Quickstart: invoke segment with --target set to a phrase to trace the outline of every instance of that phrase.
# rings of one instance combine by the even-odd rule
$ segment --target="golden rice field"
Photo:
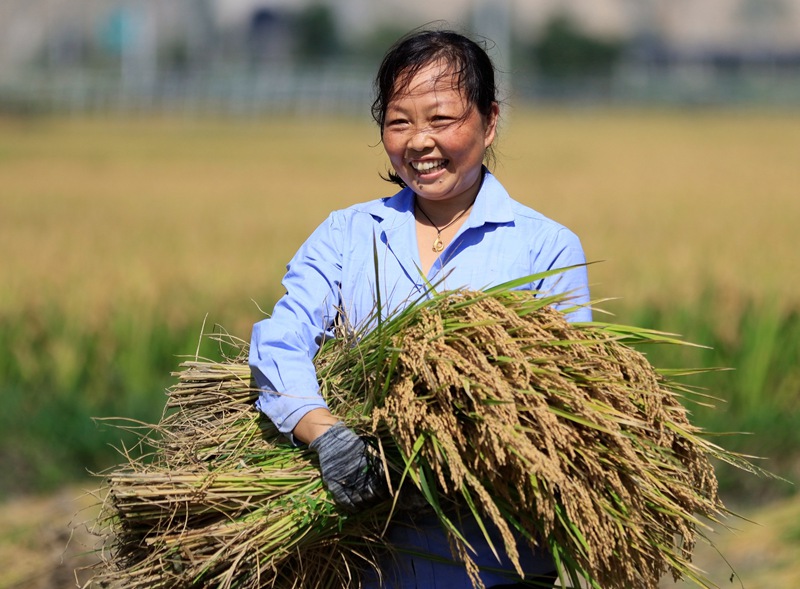
[[[109,308],[150,319],[156,307],[160,317],[199,324],[205,315],[243,336],[282,291],[279,282],[286,261],[329,210],[391,193],[393,188],[378,177],[387,164],[374,127],[368,120],[263,118],[208,120],[177,118],[56,118],[0,119],[0,318],[31,309],[57,307],[98,332]],[[681,305],[710,285],[716,286],[722,310],[747,299],[766,300],[788,309],[800,309],[800,254],[796,245],[800,224],[800,112],[587,110],[517,110],[507,113],[499,141],[495,171],[514,197],[571,227],[582,238],[589,260],[602,261],[589,269],[595,297],[621,297],[611,308],[647,301]],[[47,499],[25,498],[0,506],[0,570],[0,587],[71,587],[72,569],[63,565],[64,528],[50,525],[75,513],[73,501],[60,495]],[[762,526],[739,521],[742,533],[725,535],[720,546],[748,589],[796,586],[800,580],[796,560],[798,503],[796,498],[766,506],[748,506],[746,513]],[[714,551],[701,549],[698,560],[721,586],[742,586]]]
[[[392,193],[393,187],[379,178],[387,165],[375,126],[368,120],[314,119],[201,120],[176,118],[50,118],[0,121],[0,313],[12,313],[21,306],[56,303],[85,322],[102,316],[101,310],[113,305],[135,309],[157,305],[167,315],[191,320],[207,312],[232,329],[246,330],[259,313],[252,301],[268,306],[281,293],[279,280],[288,257],[331,209]],[[625,301],[668,301],[687,296],[712,283],[736,300],[739,294],[776,298],[782,306],[796,307],[800,301],[800,254],[796,245],[800,220],[800,114],[739,111],[613,111],[585,109],[508,111],[499,139],[495,172],[514,197],[565,224],[581,236],[589,260],[602,261],[589,270],[595,297],[620,297]]]

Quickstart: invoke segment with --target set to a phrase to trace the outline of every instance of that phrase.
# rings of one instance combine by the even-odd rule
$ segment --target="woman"
[[[440,290],[464,287],[480,289],[547,270],[583,264],[585,260],[578,238],[571,231],[511,199],[500,183],[484,165],[496,136],[499,113],[493,65],[483,48],[465,37],[450,31],[424,31],[402,38],[385,56],[376,79],[377,97],[372,108],[392,170],[388,179],[402,187],[396,195],[333,212],[306,241],[291,261],[283,283],[287,292],[277,304],[271,317],[254,325],[250,357],[251,369],[262,392],[257,405],[285,435],[318,451],[323,480],[338,504],[354,512],[386,497],[382,474],[371,466],[365,442],[330,413],[320,394],[312,360],[322,339],[330,334],[343,311],[351,324],[358,325],[373,314],[379,284],[383,312],[390,314],[426,292],[432,283]],[[465,567],[451,561],[447,538],[431,518],[417,518],[413,526],[393,525],[387,534],[398,555],[371,584],[388,587],[469,587]],[[521,581],[505,557],[499,564],[476,525],[465,522],[463,532],[477,553],[475,561],[484,568],[482,579],[488,588]],[[544,292],[571,292],[575,304],[588,304],[586,267],[580,266],[526,287]],[[536,576],[552,585],[554,565],[549,555],[520,550],[527,581]],[[590,320],[590,308],[582,307],[570,314],[571,320]],[[378,258],[377,281],[374,248]]]

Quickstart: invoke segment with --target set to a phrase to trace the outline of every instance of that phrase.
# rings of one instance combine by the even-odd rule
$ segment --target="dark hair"
[[[376,96],[371,109],[373,118],[379,126],[382,134],[388,105],[394,96],[399,82],[408,83],[418,71],[435,61],[442,60],[448,64],[447,74],[455,77],[457,87],[462,91],[469,104],[475,106],[481,115],[488,118],[497,100],[497,91],[494,66],[486,51],[481,45],[459,33],[449,30],[423,30],[410,33],[396,42],[387,52],[379,68],[375,81]],[[387,180],[405,187],[404,183],[394,172],[389,172]]]

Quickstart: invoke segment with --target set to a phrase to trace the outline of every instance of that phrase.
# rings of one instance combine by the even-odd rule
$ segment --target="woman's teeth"
[[[443,168],[446,164],[446,160],[441,159],[439,160],[428,160],[419,162],[417,161],[411,162],[411,166],[418,172],[428,172],[432,171],[436,169]]]

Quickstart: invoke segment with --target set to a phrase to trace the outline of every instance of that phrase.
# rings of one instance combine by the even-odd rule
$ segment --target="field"
[[[116,416],[156,420],[162,409],[162,392],[182,355],[195,354],[201,327],[218,324],[242,338],[282,292],[280,280],[287,259],[330,210],[394,192],[379,176],[387,166],[375,127],[367,120],[315,119],[200,120],[176,118],[66,118],[0,119],[0,389],[5,405],[0,421],[0,467],[5,471],[0,496],[14,497],[57,489],[113,463],[120,433],[90,418]],[[800,388],[800,255],[798,251],[800,114],[793,112],[719,111],[609,111],[590,110],[509,111],[501,128],[494,171],[514,197],[572,228],[582,239],[589,260],[593,294],[617,321],[677,332],[713,350],[651,351],[657,363],[734,367],[696,380],[727,401],[724,410],[695,409],[698,419],[717,431],[753,431],[755,436],[726,438],[723,444],[770,458],[766,466],[793,480],[798,473],[800,434],[795,430]],[[719,473],[738,506],[771,522],[767,503],[794,492],[790,484],[736,477],[723,470]],[[798,546],[797,530],[789,531],[789,545]]]
[[[175,318],[195,318],[198,307],[219,314],[221,302],[246,301],[225,319],[244,329],[256,315],[240,316],[252,298],[265,305],[281,292],[277,280],[288,257],[331,209],[392,193],[392,186],[379,179],[386,165],[375,127],[366,121],[299,120],[0,120],[0,250],[2,254],[0,311],[55,301],[80,316],[97,316],[97,309],[135,305],[158,308]],[[692,296],[712,284],[731,296],[775,299],[785,308],[798,306],[797,198],[800,116],[793,114],[700,111],[692,112],[510,112],[500,134],[496,173],[515,197],[573,228],[582,238],[590,260],[605,260],[590,270],[596,293],[637,303]]]

